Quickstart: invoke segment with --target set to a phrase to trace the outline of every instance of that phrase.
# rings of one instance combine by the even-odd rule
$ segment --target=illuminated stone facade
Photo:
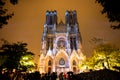
[[[42,37],[42,46],[40,55],[39,70],[41,73],[46,72],[63,72],[72,71],[76,72],[80,71],[78,67],[78,66],[84,58],[84,57],[81,51],[81,45],[82,41],[81,36],[79,30],[79,24],[78,24],[76,11],[66,11],[65,16],[65,23],[61,21],[58,24],[57,19],[57,12],[55,11],[46,11],[46,21],[44,25],[44,29]]]

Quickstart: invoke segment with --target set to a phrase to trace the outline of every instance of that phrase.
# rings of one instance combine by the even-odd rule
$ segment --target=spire
[[[52,50],[49,48],[46,55],[48,56],[52,56]]]
[[[72,10],[74,11],[70,10],[69,11],[67,10],[65,14],[65,16],[66,24],[75,25],[73,24],[77,23],[77,15],[76,10]]]
[[[64,25],[63,21],[61,20],[60,19],[59,25]]]
[[[46,24],[49,25],[57,24],[57,11],[56,10],[52,11],[53,10],[49,11],[47,9],[46,14]]]

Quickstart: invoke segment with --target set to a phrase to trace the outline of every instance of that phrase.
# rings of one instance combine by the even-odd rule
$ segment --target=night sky
[[[9,20],[9,24],[4,26],[1,30],[0,28],[0,39],[3,38],[8,41],[11,42],[18,42],[16,41],[24,42],[28,43],[28,46],[29,50],[36,54],[36,58],[35,61],[37,61],[40,53],[41,45],[41,39],[44,25],[46,16],[45,17],[46,10],[57,10],[58,16],[58,22],[60,22],[60,20],[65,21],[65,14],[66,10],[75,10],[77,11],[77,15],[79,26],[80,31],[82,36],[82,40],[83,54],[85,54],[88,58],[93,52],[93,47],[95,47],[94,45],[90,43],[91,39],[94,37],[100,38],[104,40],[107,43],[109,43],[117,46],[120,47],[120,30],[114,30],[109,27],[112,24],[110,23],[109,23],[107,18],[103,15],[101,13],[102,8],[99,4],[95,3],[95,0],[19,0],[18,4],[14,6],[8,3],[5,8],[9,8],[9,12],[14,12],[15,15]],[[1,45],[1,41],[0,43]]]

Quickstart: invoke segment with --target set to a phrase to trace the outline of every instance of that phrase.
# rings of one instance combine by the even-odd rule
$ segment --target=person
[[[64,80],[63,77],[63,73],[62,71],[59,75],[59,80]]]
[[[57,73],[53,72],[51,75],[51,80],[56,80],[57,78]]]
[[[66,73],[63,73],[64,79],[65,80],[66,80]]]

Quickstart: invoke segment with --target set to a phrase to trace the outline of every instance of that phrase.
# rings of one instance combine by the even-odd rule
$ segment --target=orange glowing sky
[[[109,43],[114,44],[120,47],[120,31],[118,30],[113,30],[108,26],[112,25],[107,21],[109,20],[103,15],[99,12],[103,9],[98,5],[100,4],[95,3],[95,0],[19,0],[19,2],[17,5],[13,6],[9,4],[9,11],[14,11],[14,15],[15,14],[12,19],[9,20],[9,24],[4,26],[1,30],[0,28],[0,38],[3,38],[9,41],[9,42],[13,42],[20,41],[28,43],[28,46],[29,50],[35,53],[36,58],[35,60],[37,61],[40,53],[41,43],[41,38],[43,30],[43,26],[45,22],[45,14],[46,10],[57,10],[58,16],[58,22],[62,19],[64,23],[65,14],[65,11],[68,10],[76,10],[79,24],[79,28],[82,36],[82,40],[83,52],[85,55],[89,56],[92,54],[94,46],[90,43],[90,40],[94,37],[100,38],[104,40]]]

